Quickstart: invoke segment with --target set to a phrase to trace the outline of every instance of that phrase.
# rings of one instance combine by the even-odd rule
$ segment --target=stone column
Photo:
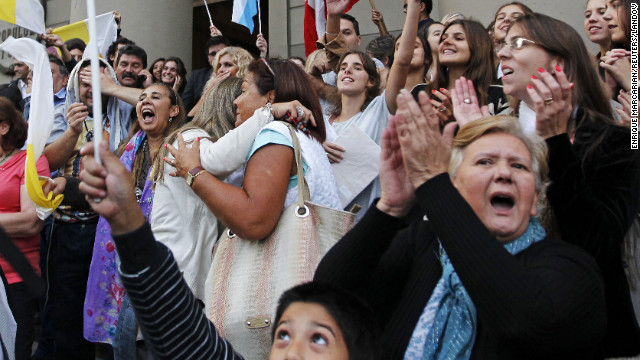
[[[157,57],[179,56],[183,61],[188,70],[187,78],[191,72],[192,54],[193,4],[192,0],[116,0],[102,1],[96,0],[96,11],[98,15],[109,11],[118,10],[122,15],[122,35],[134,41],[147,52],[149,65]],[[86,0],[71,0],[70,22],[75,22],[86,18]]]

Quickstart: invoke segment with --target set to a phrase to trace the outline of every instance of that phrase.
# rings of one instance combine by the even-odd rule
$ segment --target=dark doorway
[[[233,9],[233,0],[225,0],[208,4],[214,24],[230,41],[232,45],[241,47],[249,51],[255,56],[259,56],[259,51],[255,45],[259,29],[258,16],[254,16],[254,34],[251,34],[247,28],[231,21]],[[205,46],[209,36],[209,19],[204,5],[204,1],[197,1],[201,4],[193,8],[193,28],[192,69],[198,69],[208,66]],[[262,21],[262,30],[263,34],[267,40],[269,39],[268,30],[268,0],[261,0],[260,2]]]

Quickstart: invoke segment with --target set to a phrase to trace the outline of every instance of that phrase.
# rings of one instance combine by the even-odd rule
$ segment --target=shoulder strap
[[[310,193],[305,179],[301,154],[301,149],[299,141],[296,132],[291,124],[286,123],[289,129],[294,147],[294,153],[297,169],[298,195],[298,204],[301,208],[304,207],[304,201],[310,201]]]

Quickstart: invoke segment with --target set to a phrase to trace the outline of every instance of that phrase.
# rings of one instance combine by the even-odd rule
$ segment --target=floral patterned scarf
[[[84,337],[91,342],[113,343],[117,321],[125,291],[118,275],[117,270],[118,259],[108,222],[100,216],[97,227],[84,306]],[[120,160],[131,173],[136,154],[146,137],[144,131],[139,131],[129,141]],[[150,221],[153,201],[153,183],[150,176],[151,168],[150,168],[139,203],[142,211],[148,221]]]

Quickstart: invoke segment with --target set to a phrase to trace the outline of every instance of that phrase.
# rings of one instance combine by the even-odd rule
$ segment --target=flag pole
[[[99,147],[102,140],[102,99],[100,85],[100,65],[98,56],[97,41],[90,41],[93,39],[97,39],[95,2],[92,0],[86,0],[87,6],[88,17],[87,15],[89,35],[90,40],[88,46],[89,55],[91,66],[91,73],[93,108],[94,124],[93,128],[94,132],[94,156],[97,162],[101,165],[101,161],[99,153]]]
[[[208,8],[207,0],[203,0],[210,22],[210,25],[213,26],[214,26],[212,20],[211,14]]]
[[[261,11],[260,0],[257,0],[258,9],[259,25],[259,34],[262,34],[262,28],[261,15]]]

